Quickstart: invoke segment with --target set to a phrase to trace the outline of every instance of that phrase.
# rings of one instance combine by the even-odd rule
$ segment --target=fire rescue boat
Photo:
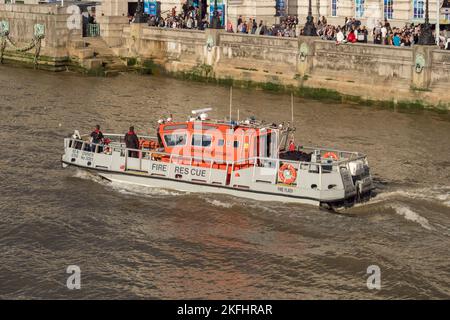
[[[171,118],[159,121],[156,136],[141,136],[139,149],[127,149],[122,134],[104,134],[104,140],[98,144],[91,143],[89,135],[80,135],[78,130],[70,137],[64,139],[63,167],[77,167],[91,171],[110,181],[167,189],[173,189],[190,192],[218,193],[264,201],[277,201],[303,203],[331,207],[349,206],[369,196],[373,188],[372,180],[366,155],[361,153],[325,148],[298,146],[293,143],[294,128],[290,123],[282,124],[268,123],[251,118],[241,121],[219,120],[209,119],[207,113],[210,109],[194,110],[188,121],[175,121]]]

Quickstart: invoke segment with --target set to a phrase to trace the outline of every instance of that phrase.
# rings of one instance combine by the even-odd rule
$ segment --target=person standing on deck
[[[290,140],[289,147],[288,151],[292,153],[296,151],[296,146],[293,140]]]
[[[127,150],[128,149],[139,149],[139,141],[138,137],[134,131],[134,126],[132,126],[128,129],[130,130],[126,133],[124,138]],[[138,158],[138,152],[136,151],[129,151],[128,157]]]
[[[103,134],[100,130],[100,125],[97,124],[95,127],[94,131],[90,134],[92,144],[91,147],[91,152],[94,152],[95,150],[95,145],[93,144],[98,144],[102,143],[104,139],[104,135]]]

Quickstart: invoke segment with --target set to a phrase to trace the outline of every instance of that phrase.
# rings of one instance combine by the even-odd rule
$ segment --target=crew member
[[[132,126],[128,129],[130,130],[126,133],[124,138],[127,150],[128,149],[139,149],[139,141],[138,137],[134,131],[134,126]],[[128,157],[138,158],[138,152],[136,151],[129,151]]]
[[[94,152],[95,150],[95,144],[100,144],[102,143],[104,139],[104,135],[103,134],[100,130],[100,125],[97,124],[95,127],[94,131],[90,134],[92,144],[91,145],[91,152]],[[99,152],[101,152],[100,149]]]
[[[163,144],[160,132],[161,125],[164,124],[164,120],[163,119],[159,119],[161,120],[158,120],[158,124],[156,130],[158,141],[159,148],[160,147],[164,146],[163,145]]]
[[[296,151],[296,147],[294,141],[292,140],[290,140],[289,149],[287,150],[291,153],[292,153]]]

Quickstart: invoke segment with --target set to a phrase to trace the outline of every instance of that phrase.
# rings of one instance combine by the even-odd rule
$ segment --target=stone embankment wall
[[[411,48],[400,48],[367,44],[343,44],[337,45],[331,41],[324,41],[309,37],[300,37],[299,39],[233,34],[215,30],[197,31],[153,28],[143,25],[132,24],[124,27],[122,34],[124,38],[122,55],[154,63],[170,73],[191,78],[214,79],[221,83],[252,84],[266,88],[281,87],[300,91],[315,88],[327,89],[341,96],[363,100],[388,101],[394,104],[404,102],[421,104],[446,108],[450,108],[450,92],[447,87],[450,82],[450,51],[444,51],[431,47],[415,46]]]
[[[424,105],[450,109],[450,51],[439,50],[434,47],[415,46],[411,48],[399,48],[367,44],[336,44],[331,41],[324,41],[309,37],[285,38],[226,33],[221,30],[211,30],[201,31],[152,28],[142,24],[128,24],[125,17],[99,16],[98,20],[100,25],[103,39],[90,40],[90,47],[81,36],[81,30],[68,28],[69,15],[66,7],[62,8],[57,4],[41,5],[0,4],[0,21],[9,21],[10,37],[21,47],[26,47],[33,39],[35,23],[45,25],[45,33],[39,58],[39,65],[54,70],[66,70],[68,65],[84,71],[102,69],[105,65],[118,65],[120,61],[117,57],[127,59],[130,66],[139,61],[147,68],[161,69],[168,73],[189,79],[215,81],[220,83],[276,90],[290,90],[304,96],[313,97],[317,95],[327,98],[342,99],[365,103],[383,101],[393,105],[405,102],[409,104]],[[3,57],[5,61],[17,61],[32,64],[35,51],[21,52],[7,46]],[[95,55],[93,51],[103,53],[103,61]],[[114,59],[110,56],[115,55],[116,63],[111,63]]]
[[[9,24],[9,34],[12,40],[14,40],[19,48],[26,47],[33,40],[35,24],[41,24],[45,26],[45,36],[42,40],[39,61],[40,66],[53,70],[64,69],[68,62],[68,45],[71,37],[76,36],[81,38],[81,34],[79,30],[69,30],[67,23],[69,16],[66,12],[67,8],[62,8],[54,4],[50,5],[43,5],[0,4],[0,21],[7,21]],[[7,45],[5,50],[4,59],[19,62],[28,63],[32,63],[34,58],[35,50],[33,49],[23,52],[18,51],[9,45]]]

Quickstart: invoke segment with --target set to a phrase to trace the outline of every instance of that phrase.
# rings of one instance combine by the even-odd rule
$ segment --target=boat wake
[[[450,236],[450,228],[436,222],[434,216],[428,216],[428,208],[437,206],[441,208],[439,211],[447,213],[450,206],[450,186],[434,186],[432,187],[403,189],[381,192],[375,195],[370,201],[357,204],[350,208],[343,211],[353,216],[370,215],[376,213],[385,212],[386,209],[391,210],[396,214],[402,216],[405,220],[417,223],[423,228],[430,231],[438,231],[444,235]],[[431,219],[431,222],[427,219]]]
[[[234,206],[234,204],[230,202],[227,203],[216,199],[211,199],[205,198],[206,202],[214,206],[219,207],[226,208],[230,208]]]
[[[429,221],[425,218],[421,216],[416,212],[410,209],[409,207],[398,204],[395,204],[390,207],[395,210],[396,213],[402,216],[407,220],[415,222],[422,226],[424,228],[428,230],[435,230],[435,228],[430,225]]]
[[[188,192],[184,192],[164,189],[153,187],[144,186],[126,183],[114,181],[108,183],[113,190],[125,195],[154,197],[157,196],[181,196],[189,194]]]
[[[101,184],[106,185],[106,180],[105,180],[99,176],[91,173],[87,171],[79,169],[76,169],[74,172],[74,177],[77,178],[86,180],[90,180]]]
[[[379,202],[401,197],[401,198],[416,199],[428,201],[448,207],[450,207],[450,186],[435,186],[433,187],[412,189],[389,191],[391,192],[382,192],[377,195],[374,200]]]
[[[108,187],[121,194],[127,195],[138,196],[146,196],[150,197],[161,196],[181,196],[189,194],[189,192],[184,192],[151,187],[132,184],[122,182],[112,181],[107,180],[95,174],[86,171],[80,170],[76,170],[74,177],[82,179],[90,180]]]
[[[392,201],[397,200],[421,200],[446,207],[450,208],[450,186],[435,186],[433,187],[423,188],[409,189],[405,189],[389,191],[382,191],[378,193],[369,201],[355,204],[352,208],[370,207],[380,203],[389,205]]]
[[[382,192],[378,193],[370,201],[356,204],[351,208],[343,209],[343,213],[347,213],[351,216],[358,215],[370,214],[374,212],[379,212],[380,207],[386,209],[394,210],[395,213],[403,217],[407,220],[416,223],[427,230],[431,230],[441,229],[439,225],[433,226],[428,220],[413,209],[409,204],[410,200],[421,200],[447,207],[450,207],[450,187],[446,186],[433,186],[435,187],[397,190]],[[90,180],[108,187],[121,194],[129,196],[162,197],[184,196],[190,194],[189,192],[170,190],[151,187],[106,180],[97,175],[81,170],[75,170],[75,177]],[[200,194],[203,199],[209,204],[213,206],[227,209],[237,205],[241,205],[241,201],[225,200],[219,200],[204,194]],[[245,207],[266,211],[270,211],[272,214],[279,213],[277,209],[272,208],[267,204],[263,204],[251,201],[247,201]],[[446,235],[450,229],[444,227]],[[291,213],[295,215],[293,211]]]

